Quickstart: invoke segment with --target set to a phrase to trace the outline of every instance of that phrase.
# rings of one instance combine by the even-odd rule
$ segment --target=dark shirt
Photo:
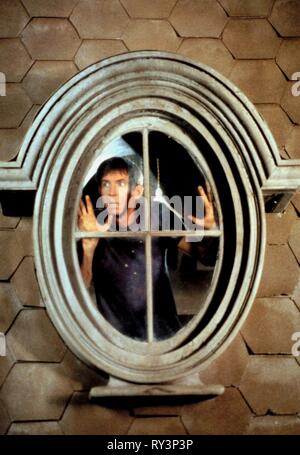
[[[93,278],[98,308],[105,318],[117,329],[122,333],[136,339],[147,340],[147,320],[145,258],[145,243],[143,239],[130,237],[124,238],[101,238],[94,254],[93,267]],[[152,268],[153,290],[153,325],[155,339],[163,339],[170,336],[180,329],[180,323],[177,316],[175,303],[168,274],[167,263],[167,250],[177,248],[178,238],[154,237],[152,241]]]

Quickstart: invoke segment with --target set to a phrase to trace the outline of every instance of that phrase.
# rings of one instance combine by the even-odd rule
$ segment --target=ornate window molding
[[[24,141],[16,162],[2,163],[0,169],[0,184],[3,190],[36,191],[34,218],[34,241],[37,271],[42,295],[53,323],[69,347],[84,361],[106,371],[117,378],[141,384],[156,384],[179,379],[202,369],[225,349],[240,329],[252,305],[261,277],[266,239],[265,226],[265,201],[275,200],[281,210],[300,185],[300,166],[297,160],[284,161],[280,159],[276,144],[266,124],[253,106],[240,90],[209,67],[171,53],[144,51],[124,54],[107,59],[89,67],[64,84],[46,103],[36,117]],[[187,327],[168,340],[155,343],[139,342],[127,338],[110,326],[89,303],[89,297],[81,279],[75,245],[75,215],[78,205],[80,184],[99,147],[104,148],[112,139],[131,131],[141,131],[146,145],[148,132],[153,130],[167,134],[184,146],[205,172],[212,186],[221,215],[222,234],[220,238],[222,256],[217,268],[218,277],[212,286],[208,305],[202,308]],[[222,388],[204,387],[202,393],[221,393]]]

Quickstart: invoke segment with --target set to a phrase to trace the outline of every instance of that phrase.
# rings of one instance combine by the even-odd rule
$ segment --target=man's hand
[[[204,227],[204,229],[211,229],[215,227],[216,227],[216,221],[214,211],[214,207],[213,207],[211,191],[209,189],[206,195],[205,191],[202,186],[198,186],[198,191],[203,201],[204,207],[204,218],[198,218],[192,215],[188,215],[188,217],[193,223],[198,225],[199,226]]]
[[[216,222],[212,200],[212,196],[210,190],[206,194],[202,186],[198,186],[198,190],[199,194],[202,198],[204,206],[204,218],[198,218],[192,215],[188,215],[188,218],[195,224],[205,229],[211,229],[217,226]],[[183,252],[190,255],[191,251],[192,243],[187,241],[183,236],[178,245],[178,248]]]
[[[90,197],[87,195],[85,198],[86,205],[80,198],[80,204],[78,212],[78,226],[81,231],[92,232],[94,231],[105,232],[109,229],[112,221],[112,216],[109,215],[107,221],[102,225],[98,223],[96,218]],[[94,250],[98,244],[99,238],[83,238],[82,241],[83,249],[86,251]]]

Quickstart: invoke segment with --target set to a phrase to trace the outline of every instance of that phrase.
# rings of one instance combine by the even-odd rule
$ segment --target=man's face
[[[118,216],[124,213],[127,209],[128,200],[130,195],[129,174],[124,170],[116,170],[114,171],[110,171],[103,175],[99,188],[99,192],[102,197],[104,197],[104,202],[109,214],[113,215]]]

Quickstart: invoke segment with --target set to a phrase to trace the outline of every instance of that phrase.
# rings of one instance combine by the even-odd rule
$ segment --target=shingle
[[[126,410],[118,409],[116,410],[103,407],[98,404],[92,403],[88,401],[87,393],[82,393],[76,392],[73,396],[65,411],[60,424],[64,434],[69,435],[122,435],[126,434],[133,419]]]
[[[224,45],[221,40],[210,38],[190,38],[188,39],[184,39],[177,52],[178,53],[188,57],[200,63],[203,63],[211,67],[227,77],[229,75],[234,66],[235,62],[232,56],[228,50]]]
[[[177,0],[150,0],[121,0],[121,2],[124,7],[129,15],[133,18],[164,18],[168,17]]]
[[[242,329],[242,333],[252,352],[256,354],[291,354],[292,343],[291,338],[292,334],[300,328],[300,312],[292,300],[286,297],[273,298],[257,299],[254,304],[246,321]]]
[[[75,62],[79,69],[82,69],[102,59],[118,54],[128,51],[124,44],[121,40],[84,40],[81,45],[75,57]]]
[[[300,36],[300,2],[297,0],[276,0],[269,19],[272,24],[277,31],[283,36]]]
[[[125,11],[118,0],[112,0],[108,1],[104,0],[83,0],[77,4],[70,17],[71,21],[77,30],[80,37],[86,39],[111,39],[120,38],[126,27],[129,21],[129,19]]]
[[[222,40],[235,57],[239,59],[261,59],[274,58],[275,56],[281,41],[272,27],[266,19],[250,19],[231,19],[227,24],[222,36]]]
[[[284,77],[277,65],[272,60],[238,60],[230,75],[230,80],[242,90],[250,99],[254,103],[280,103],[283,92],[286,86],[286,82]]]
[[[72,391],[68,379],[63,374],[60,365],[48,363],[16,363],[12,369],[6,379],[0,393],[1,398],[6,406],[9,413],[13,420],[57,420],[59,419],[70,396]]]
[[[28,14],[26,12],[22,4],[19,0],[1,0],[0,5],[0,38],[17,37],[29,20]]]
[[[226,350],[213,361],[205,370],[200,372],[200,379],[206,384],[221,384],[225,386],[238,385],[244,372],[248,361],[249,356],[243,339],[239,334]],[[234,368],[231,367],[234,363]]]
[[[251,412],[238,390],[234,388],[228,388],[223,395],[191,405],[184,405],[182,413],[182,420],[189,433],[195,435],[199,434],[206,435],[227,435],[231,434],[235,435],[245,433],[251,416]]]
[[[22,84],[33,102],[36,104],[42,104],[48,98],[65,82],[78,72],[76,67],[72,61],[37,61],[31,68],[25,77]]]
[[[10,349],[13,353],[16,359],[20,361],[30,361],[59,362],[61,361],[65,351],[65,346],[49,319],[44,309],[39,309],[29,310],[27,309],[20,312],[9,331],[6,338]]]
[[[34,18],[28,25],[22,33],[22,40],[32,57],[37,60],[71,60],[74,56],[79,47],[81,42],[75,30],[69,21],[65,19],[51,18]]]
[[[261,415],[265,414],[269,410],[276,414],[294,414],[300,412],[300,367],[294,358],[287,358],[280,356],[267,356],[262,355],[258,356],[251,356],[239,387],[249,404],[256,414]]]
[[[176,5],[171,14],[169,19],[173,26],[180,36],[185,37],[213,37],[218,38],[221,34],[227,21],[227,16],[219,3],[214,0],[178,0]]]
[[[175,31],[167,21],[163,20],[151,20],[137,19],[131,21],[123,35],[122,39],[130,51],[146,49],[158,50],[173,51],[175,52],[179,47],[181,40],[176,35]]]

